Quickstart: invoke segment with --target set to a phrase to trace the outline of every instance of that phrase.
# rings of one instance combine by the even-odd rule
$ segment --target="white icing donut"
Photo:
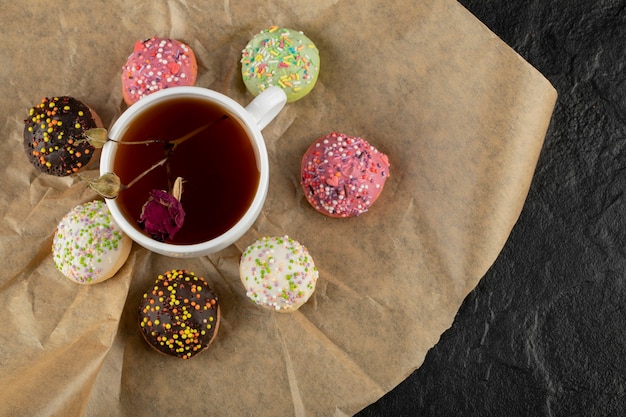
[[[106,204],[100,200],[95,200],[75,207],[63,217],[58,226],[53,239],[52,251],[56,267],[68,278],[80,284],[95,284],[111,278],[121,267],[128,257],[132,244],[131,238],[124,234],[112,218]]]
[[[280,312],[290,312],[296,310],[307,301],[314,292],[319,273],[307,249],[303,245],[287,236],[282,237],[265,237],[258,240],[247,248],[242,254],[240,262],[240,278],[246,290],[246,295],[258,305],[270,309]]]

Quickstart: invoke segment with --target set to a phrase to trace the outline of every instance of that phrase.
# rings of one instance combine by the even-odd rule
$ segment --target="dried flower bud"
[[[178,200],[180,201],[182,196],[183,190],[183,183],[184,181],[182,177],[177,177],[174,183],[171,194]]]
[[[95,148],[102,148],[108,139],[108,133],[107,129],[103,128],[94,128],[87,130],[84,134],[90,144]]]
[[[106,173],[95,179],[86,179],[88,185],[100,195],[105,198],[115,199],[118,196],[122,186],[120,179],[115,173],[110,172]]]

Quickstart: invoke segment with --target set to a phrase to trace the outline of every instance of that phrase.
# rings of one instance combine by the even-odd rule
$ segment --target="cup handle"
[[[280,87],[272,86],[265,90],[249,103],[245,108],[257,122],[258,128],[262,130],[274,119],[283,108],[288,100],[286,94]]]

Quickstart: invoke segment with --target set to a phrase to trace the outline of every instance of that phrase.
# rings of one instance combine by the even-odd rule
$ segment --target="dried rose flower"
[[[149,199],[143,206],[139,221],[139,226],[147,232],[153,239],[163,242],[174,237],[175,234],[182,228],[184,221],[185,213],[180,200],[173,195],[162,190],[151,190]]]

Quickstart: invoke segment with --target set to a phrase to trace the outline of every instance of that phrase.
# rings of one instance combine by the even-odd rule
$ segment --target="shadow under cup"
[[[114,124],[109,133],[110,138],[120,142],[153,142],[146,144],[119,144],[109,140],[103,148],[100,170],[101,174],[113,172],[119,176],[122,184],[128,184],[140,177],[131,187],[122,190],[116,199],[107,199],[107,204],[115,221],[130,238],[151,251],[173,257],[194,257],[216,252],[235,242],[250,228],[258,216],[266,198],[269,180],[269,166],[267,152],[260,129],[261,122],[248,110],[254,103],[245,108],[222,94],[200,87],[175,87],[151,94],[129,107]],[[139,222],[144,204],[148,201],[152,190],[170,191],[177,176],[183,178],[183,192],[180,199],[185,213],[184,225],[172,237],[162,242],[154,239],[141,228]]]

